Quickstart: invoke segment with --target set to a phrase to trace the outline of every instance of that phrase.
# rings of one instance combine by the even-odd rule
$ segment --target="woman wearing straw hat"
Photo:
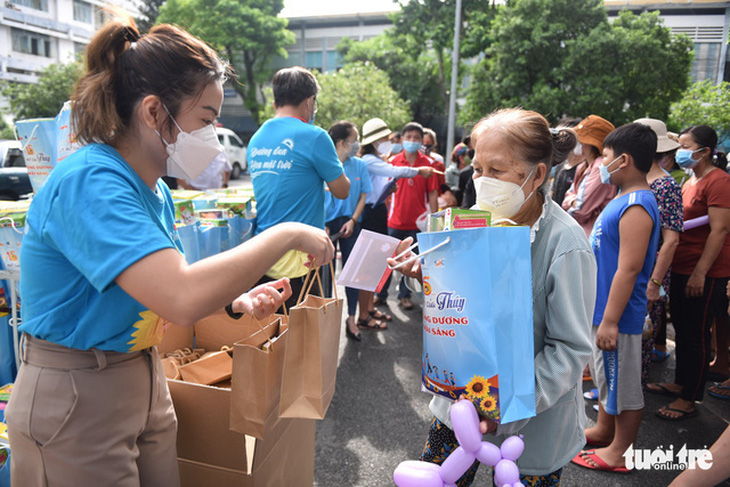
[[[363,123],[362,134],[362,159],[366,162],[373,189],[367,196],[365,209],[362,218],[362,228],[368,230],[387,235],[387,217],[388,211],[386,203],[387,197],[395,188],[393,182],[401,178],[412,178],[418,175],[427,178],[433,174],[433,167],[396,167],[388,163],[384,158],[390,154],[392,147],[389,137],[391,131],[386,123],[380,118],[373,118]],[[377,303],[372,292],[361,291],[359,300],[360,308],[360,319],[371,316],[377,319],[391,320],[390,315],[375,310],[375,304],[385,303],[388,296],[389,278],[378,295]]]

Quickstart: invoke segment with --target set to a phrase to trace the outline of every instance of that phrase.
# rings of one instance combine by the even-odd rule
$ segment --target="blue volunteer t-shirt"
[[[628,208],[635,205],[641,205],[653,220],[652,233],[642,268],[637,278],[628,303],[618,324],[619,332],[625,334],[641,334],[647,309],[646,289],[654,264],[660,233],[660,220],[658,206],[652,190],[639,190],[614,198],[603,210],[595,223],[589,240],[597,261],[597,293],[593,319],[595,327],[601,324],[613,279],[618,267],[618,260],[620,243],[619,226],[620,219]]]
[[[373,189],[371,179],[369,175],[365,161],[357,157],[350,157],[342,164],[346,175],[350,181],[350,191],[348,197],[343,200],[333,197],[329,191],[326,192],[325,197],[326,222],[332,221],[336,218],[344,216],[351,217],[356,207],[361,194],[364,193],[370,193]]]
[[[20,291],[22,298],[23,322],[19,329],[35,337],[68,347],[85,350],[92,348],[108,351],[133,352],[160,343],[166,322],[130,296],[114,282],[117,276],[135,262],[156,251],[167,248],[182,250],[174,223],[174,208],[170,191],[162,180],[158,180],[156,190],[152,191],[114,148],[101,144],[92,144],[82,148],[59,163],[33,201],[28,212],[20,259],[21,270]],[[164,285],[164,276],[160,276],[160,285]]]
[[[330,136],[322,129],[292,117],[278,117],[266,121],[252,137],[247,148],[247,159],[257,204],[257,234],[281,222],[300,222],[323,229],[325,222],[324,199],[324,182],[330,182],[336,179],[344,172]]]

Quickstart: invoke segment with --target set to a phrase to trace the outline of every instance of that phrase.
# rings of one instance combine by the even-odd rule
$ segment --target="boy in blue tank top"
[[[641,381],[641,341],[647,303],[645,291],[654,263],[660,233],[658,205],[646,179],[657,144],[656,134],[647,126],[636,122],[617,128],[604,139],[603,162],[600,167],[602,183],[618,185],[619,193],[604,209],[594,225],[590,240],[597,261],[597,294],[592,326],[593,354],[590,362],[591,372],[599,392],[599,412],[596,426],[585,431],[587,446],[603,446],[582,452],[573,459],[574,463],[587,468],[615,472],[627,472],[623,455],[629,446],[635,443],[644,405]]]

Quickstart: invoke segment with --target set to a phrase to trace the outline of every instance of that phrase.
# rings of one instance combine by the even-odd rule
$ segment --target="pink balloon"
[[[468,452],[475,452],[479,450],[482,440],[482,435],[479,429],[479,418],[476,409],[470,400],[461,400],[455,402],[451,407],[450,412],[450,416],[454,433],[460,446]]]
[[[499,486],[509,485],[519,481],[519,470],[516,464],[510,460],[503,459],[497,463],[494,469],[494,473],[495,483]]]
[[[399,464],[393,475],[395,483],[398,487],[443,487],[444,483],[440,476],[441,466],[429,462],[413,461],[404,461]]]
[[[484,441],[481,445],[479,450],[477,451],[476,456],[477,460],[485,465],[494,466],[502,459],[502,455],[499,447],[491,443]]]
[[[525,447],[523,440],[517,436],[512,436],[504,440],[500,448],[502,458],[514,461],[518,461],[517,460],[523,452]]]
[[[465,451],[462,447],[457,447],[446,459],[441,466],[441,478],[446,483],[455,483],[469,468],[475,461],[475,457],[473,453]]]

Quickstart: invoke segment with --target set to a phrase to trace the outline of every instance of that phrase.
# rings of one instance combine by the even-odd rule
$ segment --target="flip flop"
[[[357,324],[358,328],[373,330],[384,330],[388,328],[388,324],[379,320],[375,320],[374,318],[368,318],[366,319],[358,319]]]
[[[392,316],[386,313],[384,313],[379,310],[371,310],[373,311],[369,311],[369,315],[373,318],[377,320],[387,321],[391,321],[392,320]]]
[[[586,446],[599,447],[607,447],[612,442],[599,441],[591,440],[587,435],[586,437]]]
[[[583,393],[583,397],[588,400],[592,401],[596,401],[599,399],[598,388],[594,388],[589,391]]]
[[[671,417],[661,413],[662,409],[655,411],[655,415],[660,418],[669,421],[679,421],[693,417],[697,415],[697,410],[695,409],[689,412],[667,406],[664,406],[664,410],[676,412],[681,413],[679,417]]]
[[[656,363],[660,363],[665,361],[670,355],[670,352],[663,352],[659,350],[655,349],[653,349],[652,354],[651,361]]]
[[[668,396],[669,397],[675,398],[679,396],[679,394],[672,391],[665,386],[659,383],[651,383],[646,385],[646,391],[652,394]],[[656,389],[650,388],[649,385],[656,387]]]
[[[730,390],[730,386],[725,386],[718,382],[713,386],[710,387],[707,392],[710,396],[723,400],[730,400],[730,394],[726,395],[721,394],[712,390],[712,388],[720,389],[721,390]]]
[[[604,461],[593,451],[583,451],[571,460],[571,462],[582,467],[590,469],[604,471],[614,473],[620,473],[625,474],[630,473],[630,470],[625,467],[613,467],[609,465]],[[593,461],[596,465],[589,464],[585,457]]]

